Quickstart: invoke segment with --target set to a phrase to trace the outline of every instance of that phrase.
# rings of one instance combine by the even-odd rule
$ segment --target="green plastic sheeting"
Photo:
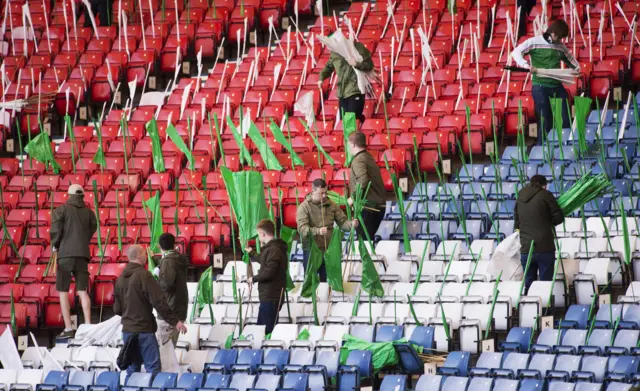
[[[384,291],[377,271],[362,238],[359,236],[359,251],[362,261],[362,267],[361,288],[372,296],[383,297],[384,295]]]
[[[322,263],[323,259],[323,254],[315,242],[315,240],[311,239],[311,246],[309,258],[307,265],[307,269],[305,273],[305,278],[301,292],[301,296],[308,298],[311,297],[318,287],[319,281],[318,271]]]
[[[342,276],[342,269],[341,265],[342,257],[342,244],[343,232],[339,229],[334,229],[329,245],[324,255],[324,260],[326,271],[328,285],[334,290],[340,292],[344,292]]]
[[[340,364],[345,365],[350,352],[354,350],[367,350],[372,352],[372,360],[374,372],[375,374],[385,367],[396,366],[399,362],[399,357],[394,347],[394,344],[407,343],[407,339],[401,339],[396,341],[384,342],[368,342],[348,334],[343,337],[343,344],[340,350]],[[418,353],[422,353],[422,348],[416,345],[412,345]]]
[[[592,175],[588,174],[583,176],[569,189],[562,194],[560,196],[557,200],[560,207],[563,211],[564,215],[568,216],[575,211],[579,209],[591,201],[602,196],[611,191],[612,186],[611,183],[605,174]]]
[[[24,148],[25,152],[32,158],[46,165],[45,167],[50,163],[55,173],[58,174],[61,168],[59,164],[55,161],[50,139],[48,133],[42,132],[32,139]]]

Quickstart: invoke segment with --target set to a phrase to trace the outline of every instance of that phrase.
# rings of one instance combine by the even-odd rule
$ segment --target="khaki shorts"
[[[88,266],[88,260],[84,258],[74,257],[70,257],[66,258],[62,258],[57,260],[56,283],[56,290],[59,292],[68,292],[71,283],[72,275],[75,279],[76,289],[78,291],[87,291],[89,277]]]
[[[171,341],[174,347],[176,346],[179,336],[179,331],[173,326],[172,326],[165,321],[161,319],[157,319],[157,326],[158,328],[156,333],[156,337],[160,345],[164,345],[168,342]]]

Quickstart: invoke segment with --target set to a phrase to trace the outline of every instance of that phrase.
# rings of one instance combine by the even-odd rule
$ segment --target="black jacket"
[[[260,254],[252,253],[253,259],[261,265],[260,270],[258,274],[253,277],[253,281],[258,283],[259,299],[262,302],[280,302],[283,291],[286,285],[286,277],[288,262],[288,247],[286,242],[281,239],[273,239],[261,248]]]
[[[521,253],[526,254],[529,252],[531,241],[534,240],[534,252],[538,253],[551,252],[555,252],[555,226],[564,222],[564,214],[551,192],[538,186],[528,184],[519,192],[516,203],[514,214],[514,228],[520,230]]]
[[[79,195],[71,195],[65,204],[55,209],[52,215],[50,234],[52,246],[58,249],[58,259],[65,258],[74,257],[90,259],[89,243],[97,228],[97,222],[95,214],[92,210],[86,207],[83,196]]]
[[[183,255],[176,252],[170,252],[161,259],[159,265],[160,270],[159,275],[158,282],[164,293],[168,304],[177,318],[183,321],[187,319],[188,304],[187,271],[189,264],[189,260]]]
[[[168,305],[164,293],[150,272],[141,265],[130,261],[116,281],[115,292],[115,299],[113,307],[114,313],[122,317],[121,321],[124,332],[145,333],[156,333],[157,325],[153,312],[153,308],[157,310],[159,316],[172,326],[176,325],[179,320]]]

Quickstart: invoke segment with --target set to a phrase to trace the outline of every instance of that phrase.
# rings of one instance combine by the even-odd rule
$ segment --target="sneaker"
[[[64,330],[60,335],[59,333],[58,338],[67,338],[65,339],[73,338],[75,335],[75,330]]]

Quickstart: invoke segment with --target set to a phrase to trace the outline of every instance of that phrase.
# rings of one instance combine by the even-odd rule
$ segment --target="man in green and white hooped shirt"
[[[538,145],[542,145],[542,131],[546,136],[553,127],[553,116],[550,102],[550,98],[563,98],[562,108],[563,128],[570,128],[570,120],[567,103],[568,94],[560,81],[536,75],[537,69],[559,69],[561,60],[576,71],[580,70],[579,64],[562,41],[569,33],[569,27],[564,20],[554,20],[544,34],[528,39],[513,50],[511,56],[519,67],[530,69],[532,74],[532,95],[534,100],[539,132],[538,137]],[[525,54],[530,57],[530,63],[524,59]]]

